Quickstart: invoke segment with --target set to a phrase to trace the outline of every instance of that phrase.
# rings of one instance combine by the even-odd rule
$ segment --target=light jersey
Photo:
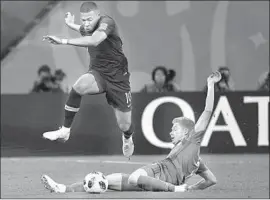
[[[123,52],[122,45],[122,41],[119,35],[117,26],[115,22],[111,17],[107,16],[101,16],[101,17],[96,26],[91,32],[85,30],[83,26],[80,27],[80,32],[82,36],[90,36],[96,31],[101,31],[106,32],[107,38],[97,46],[88,46],[88,50],[90,58],[90,63],[89,68],[98,71],[103,77],[112,82],[120,82],[124,80],[128,80],[129,76],[128,69],[128,64],[127,59]]]
[[[190,134],[174,147],[169,154],[165,159],[159,162],[160,165],[164,173],[167,180],[165,180],[172,183],[178,185],[183,183],[194,174],[198,170],[200,163],[200,156],[199,158],[200,150],[200,144],[203,133],[203,132],[196,133],[193,129],[190,133]]]

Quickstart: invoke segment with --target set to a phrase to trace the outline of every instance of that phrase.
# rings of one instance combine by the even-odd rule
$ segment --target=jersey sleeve
[[[98,27],[96,31],[101,31],[105,32],[107,36],[111,34],[115,28],[115,23],[113,19],[108,17],[106,17],[102,19],[101,20]]]

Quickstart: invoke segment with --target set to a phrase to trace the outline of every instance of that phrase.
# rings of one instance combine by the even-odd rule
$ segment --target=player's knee
[[[133,173],[129,176],[128,180],[128,184],[136,186],[137,184],[138,179],[140,175]]]
[[[118,123],[118,125],[121,131],[125,132],[129,130],[131,125],[131,123]]]
[[[73,88],[77,93],[81,95],[85,95],[87,90],[87,87],[90,87],[86,84],[80,83],[75,83],[73,86]]]
[[[88,74],[84,74],[86,75],[83,75],[77,80],[73,86],[73,89],[78,93],[82,95],[88,94],[89,91],[91,91],[91,87],[92,88],[95,81],[93,76]]]
[[[136,186],[138,182],[139,177],[142,176],[147,176],[147,174],[144,170],[140,169],[137,170],[130,175],[128,179],[128,184],[130,184]]]

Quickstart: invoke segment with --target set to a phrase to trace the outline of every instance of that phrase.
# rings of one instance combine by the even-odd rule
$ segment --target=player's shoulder
[[[107,15],[102,15],[100,19],[100,25],[103,23],[105,23],[109,25],[115,25],[115,20],[111,17]]]
[[[205,131],[195,131],[195,129],[192,129],[186,138],[186,140],[190,141],[191,142],[198,141],[196,139],[199,135],[204,134]]]

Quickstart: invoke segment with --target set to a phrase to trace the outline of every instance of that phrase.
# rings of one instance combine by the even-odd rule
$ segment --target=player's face
[[[172,127],[172,131],[170,132],[170,136],[173,144],[177,144],[178,143],[184,138],[186,133],[186,129],[183,128],[180,124],[176,123],[174,123]]]
[[[162,70],[157,70],[155,74],[155,78],[154,76],[155,80],[155,82],[159,84],[164,84],[166,79],[166,77]]]
[[[99,11],[90,11],[92,12],[85,13],[81,13],[81,23],[87,31],[92,31],[96,25],[98,21],[100,18],[100,16]]]

